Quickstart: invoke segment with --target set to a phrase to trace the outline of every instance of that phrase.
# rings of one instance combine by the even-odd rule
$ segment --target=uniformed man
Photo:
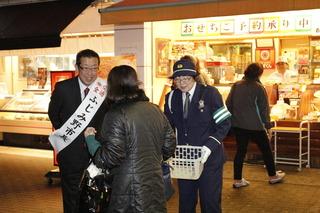
[[[216,213],[221,212],[221,202],[222,180],[224,157],[223,141],[230,128],[230,114],[223,102],[222,97],[216,88],[209,86],[205,86],[195,81],[198,74],[195,69],[195,65],[189,60],[178,60],[173,67],[173,76],[174,84],[176,89],[166,95],[165,113],[173,127],[177,132],[177,141],[178,145],[183,145],[202,146],[202,157],[201,161],[204,165],[203,172],[198,180],[188,180],[178,179],[179,195],[179,213],[196,213],[198,191],[200,196],[201,213]]]

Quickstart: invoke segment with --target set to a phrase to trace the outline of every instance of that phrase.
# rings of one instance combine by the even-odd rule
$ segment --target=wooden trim
[[[234,15],[238,15],[258,13],[275,12],[296,10],[315,9],[320,8],[320,0],[268,0],[227,0],[223,1],[219,1],[205,2],[194,4],[175,5],[152,8],[143,8],[131,9],[129,10],[124,6],[117,11],[107,11],[106,8],[100,10],[101,16],[101,25],[112,24],[130,24],[154,21],[172,20],[196,18],[211,17]]]

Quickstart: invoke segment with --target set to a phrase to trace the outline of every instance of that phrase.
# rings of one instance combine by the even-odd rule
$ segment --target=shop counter
[[[47,113],[48,105],[50,98],[51,93],[47,90],[24,90],[13,97],[5,104],[1,107],[0,112],[0,132],[11,133],[29,134],[36,135],[49,135],[52,131],[52,126]]]
[[[308,121],[301,121],[298,127],[294,127],[282,126],[277,125],[277,121],[275,121],[275,126],[270,129],[271,131],[271,136],[273,140],[273,144],[274,158],[275,163],[284,164],[294,165],[298,165],[298,171],[301,171],[303,163],[304,165],[305,163],[307,168],[311,167],[310,166],[310,122]],[[278,138],[280,133],[284,133],[291,134],[295,135],[295,137],[298,137],[298,143],[295,143],[298,149],[298,152],[292,156],[282,157],[280,152],[279,154],[277,145]]]
[[[320,168],[320,122],[315,120],[310,122],[310,167],[315,168]],[[297,145],[299,138],[296,134],[282,132],[278,134],[277,146],[277,150],[281,155],[283,157],[287,157],[295,155],[299,152],[299,148]],[[224,143],[228,161],[229,160],[233,160],[234,156],[236,152],[236,145],[235,138],[231,131],[229,135],[225,138]],[[262,163],[262,157],[261,153],[254,142],[249,143],[246,161],[254,162],[261,161]],[[278,126],[293,127],[299,127],[301,120],[280,120],[276,122]],[[274,144],[273,138],[270,142],[272,148]]]
[[[27,119],[21,120],[15,120],[11,119],[7,116],[7,117],[3,116],[3,112],[0,112],[0,132],[11,133],[31,134],[36,135],[49,135],[52,131],[52,126],[50,121],[48,120],[25,120]],[[7,112],[5,115],[8,115]]]

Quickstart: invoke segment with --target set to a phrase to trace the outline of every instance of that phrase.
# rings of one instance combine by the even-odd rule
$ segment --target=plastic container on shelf
[[[271,109],[270,116],[272,120],[277,120],[281,119],[290,118],[290,113],[289,111],[293,108],[290,105],[285,103],[283,99],[283,98],[280,97],[280,98],[277,102]]]
[[[214,60],[207,60],[205,64],[206,67],[208,71],[211,75],[213,80],[214,80],[214,84],[219,84],[223,82],[220,82],[220,81],[225,74],[225,70],[229,67],[230,61],[226,61],[228,60],[224,57],[222,56],[214,56],[212,59]]]
[[[186,179],[195,180],[199,178],[201,174],[203,169],[203,165],[201,162],[201,151],[202,147],[200,146],[178,145],[175,152],[175,157],[170,159],[168,162],[171,168],[171,178]]]

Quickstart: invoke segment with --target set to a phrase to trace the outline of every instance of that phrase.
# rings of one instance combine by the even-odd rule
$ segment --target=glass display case
[[[5,103],[0,109],[0,132],[17,133],[27,134],[42,135],[49,135],[52,131],[52,126],[47,113],[48,106],[50,99],[51,93],[47,90],[24,90],[17,94]]]
[[[206,75],[206,78],[210,80],[211,84],[227,84],[232,83],[242,78],[245,69],[252,61],[252,42],[221,43],[215,43],[215,41],[209,40],[173,40],[161,38],[156,38],[156,48],[157,52],[156,59],[156,77],[167,77],[171,76],[171,68],[175,62],[185,55],[190,55],[196,57],[198,60],[200,69],[202,74]]]
[[[245,69],[252,61],[252,43],[229,43],[217,44],[208,42],[208,45],[211,50],[212,48],[212,57],[207,59],[207,60],[211,61],[228,62],[235,69],[235,73],[240,74],[242,74]]]
[[[3,106],[14,96],[8,94],[7,88],[7,84],[4,82],[0,82],[0,110],[2,107]]]
[[[310,42],[310,46],[311,64],[310,62],[311,68],[311,78],[312,78],[314,83],[320,83],[320,38],[316,37],[317,38],[312,38]]]

